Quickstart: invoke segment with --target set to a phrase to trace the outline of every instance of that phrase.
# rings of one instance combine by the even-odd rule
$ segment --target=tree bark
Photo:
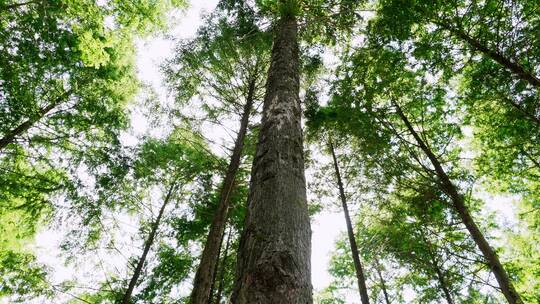
[[[240,244],[235,285],[232,297],[232,304],[266,304],[273,303],[312,304],[312,288],[310,274],[311,233],[306,195],[301,119],[301,109],[299,97],[299,51],[297,33],[297,19],[293,16],[284,14],[275,25],[275,36],[264,101],[263,114],[256,153],[253,164],[245,225]]]
[[[20,136],[24,133],[38,121],[42,118],[54,108],[59,102],[53,102],[45,107],[41,108],[38,113],[34,116],[25,121],[15,128],[7,132],[0,140],[0,151],[2,150],[14,141],[16,137]]]
[[[212,297],[213,297],[219,268],[220,268],[220,264],[219,262],[221,258],[221,254],[223,242],[224,241],[225,233],[223,233],[221,237],[219,245],[219,249],[217,253],[217,259],[216,263],[212,277],[212,282],[210,287],[209,296],[209,304],[212,302]]]
[[[386,284],[382,275],[380,268],[381,267],[379,262],[377,258],[375,256],[375,266],[379,279],[383,293],[385,301],[386,304],[390,304],[389,296],[387,291]]]
[[[221,242],[224,232],[229,206],[229,200],[235,181],[237,171],[239,167],[243,149],[244,140],[247,130],[250,115],[253,106],[256,80],[255,76],[250,81],[241,120],[240,128],[238,132],[230,161],[220,192],[220,199],[211,224],[210,229],[195,277],[190,303],[193,304],[207,304],[210,302],[213,279],[219,257],[219,251],[221,247]]]
[[[329,145],[333,160],[334,168],[340,195],[340,197],[345,218],[352,257],[354,263],[356,274],[359,291],[360,296],[362,304],[369,304],[369,298],[366,285],[365,278],[360,259],[357,245],[355,237],[352,223],[349,212],[347,201],[345,194],[342,180],[337,159],[332,141],[330,139]]]
[[[437,175],[441,189],[451,198],[453,205],[467,229],[488,263],[497,280],[502,292],[510,304],[523,303],[519,295],[512,284],[506,271],[500,262],[497,255],[484,236],[474,221],[465,203],[464,197],[459,192],[457,188],[452,182],[434,153],[433,153],[416,132],[398,104],[393,102],[396,108],[398,114],[421,149],[429,159],[433,166]]]
[[[137,263],[135,270],[122,299],[121,304],[129,304],[131,301],[131,296],[139,278],[143,267],[146,260],[147,255],[153,243],[163,215],[165,208],[171,199],[176,184],[174,182],[170,187],[156,219],[152,225],[150,233],[145,243],[142,255],[140,257]]]
[[[216,294],[215,303],[216,304],[220,304],[224,287],[224,283],[225,273],[227,267],[228,253],[230,247],[231,237],[231,228],[229,228],[225,249],[221,264],[219,277],[218,282],[218,290]]]

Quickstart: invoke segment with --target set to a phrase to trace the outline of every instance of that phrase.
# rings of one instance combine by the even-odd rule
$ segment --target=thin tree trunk
[[[145,243],[142,255],[140,257],[137,263],[135,270],[122,299],[121,304],[129,304],[131,300],[131,296],[139,278],[146,259],[148,253],[153,243],[163,215],[165,208],[171,199],[172,194],[176,185],[174,182],[170,187],[156,219],[152,225],[150,233]]]
[[[218,282],[218,289],[215,300],[215,304],[220,304],[224,287],[224,283],[225,272],[227,267],[228,253],[230,247],[231,237],[231,228],[229,228],[225,249],[225,251],[222,259],[220,272]]]
[[[220,263],[219,263],[221,256],[222,247],[225,235],[225,233],[223,233],[220,240],[218,253],[217,254],[217,259],[216,263],[212,277],[212,281],[209,293],[209,304],[212,302],[212,298],[214,293],[215,286],[219,268],[220,268]]]
[[[488,242],[474,221],[465,203],[464,198],[458,191],[457,187],[452,183],[435,154],[430,150],[421,138],[416,132],[398,104],[394,102],[398,114],[417,143],[429,159],[434,167],[440,183],[441,188],[451,199],[454,207],[469,232],[488,263],[498,282],[502,292],[510,304],[523,303],[519,295],[512,284],[506,271],[500,262],[498,256],[490,246]]]
[[[0,151],[2,150],[14,141],[16,137],[20,136],[24,133],[38,121],[42,118],[55,107],[59,103],[54,102],[39,110],[39,112],[33,117],[25,121],[15,128],[7,132],[0,140]]]
[[[529,112],[523,108],[518,104],[509,98],[503,98],[505,101],[513,107],[519,112],[526,118],[531,121],[537,125],[540,125],[540,118]]]
[[[454,304],[450,291],[448,288],[448,285],[445,279],[445,277],[439,265],[436,260],[432,256],[431,259],[432,264],[437,276],[437,279],[444,294],[447,302],[449,304]]]
[[[539,161],[534,158],[531,154],[527,152],[522,148],[519,150],[533,163],[536,168],[540,169],[540,165]]]
[[[241,120],[240,128],[238,132],[230,162],[220,192],[220,199],[211,224],[210,229],[201,258],[201,260],[195,276],[193,288],[191,295],[191,304],[208,304],[211,298],[211,292],[213,280],[213,274],[215,273],[218,260],[219,251],[221,247],[221,242],[224,232],[229,206],[230,197],[235,181],[236,174],[239,167],[243,149],[244,140],[247,130],[250,114],[252,110],[254,99],[256,77],[255,74],[250,81]]]
[[[427,248],[427,250],[433,270],[434,270],[437,277],[437,281],[439,282],[440,287],[442,290],[448,304],[454,304],[449,287],[444,274],[442,267],[437,260],[437,248],[433,249],[432,243],[428,240],[423,230],[420,230],[421,235],[424,242]]]
[[[312,304],[312,295],[310,255],[311,247],[311,232],[307,204],[306,193],[299,93],[299,51],[297,33],[297,19],[293,16],[284,14],[275,25],[275,36],[267,82],[261,125],[256,153],[253,164],[245,225],[240,244],[235,285],[232,297],[232,303],[237,304],[290,304]]]
[[[342,180],[337,159],[332,141],[330,139],[329,145],[333,160],[334,168],[340,195],[340,197],[345,218],[352,257],[354,263],[356,274],[359,291],[362,304],[369,304],[369,298],[366,285],[365,278],[360,259],[358,249],[350,216],[347,202],[345,194]]]
[[[489,48],[476,39],[467,34],[466,32],[461,29],[454,27],[442,22],[436,22],[455,36],[461,39],[466,42],[472,47],[485,55],[501,65],[520,79],[525,81],[536,88],[540,88],[540,78],[539,78],[531,72],[526,70],[525,68],[518,63],[513,61],[502,54],[494,50],[489,49]]]
[[[380,268],[381,266],[377,258],[375,256],[375,266],[379,279],[383,293],[385,301],[386,304],[390,304],[389,296],[387,291],[386,284],[382,275]]]

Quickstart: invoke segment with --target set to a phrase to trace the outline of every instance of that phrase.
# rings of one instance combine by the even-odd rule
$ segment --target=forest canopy
[[[540,303],[540,6],[537,0],[369,0],[133,0],[0,0],[0,303],[184,303],[194,304],[467,303]]]

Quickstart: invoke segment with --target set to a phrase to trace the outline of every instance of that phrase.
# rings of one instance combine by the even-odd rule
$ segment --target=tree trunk
[[[219,257],[219,251],[221,247],[221,242],[224,232],[229,206],[229,200],[235,181],[236,174],[239,167],[243,149],[243,145],[249,121],[250,114],[252,110],[254,98],[256,77],[255,76],[250,81],[241,120],[240,128],[238,132],[233,151],[220,193],[220,199],[212,221],[199,266],[195,276],[193,288],[191,295],[191,304],[208,304],[211,298],[211,292],[213,281],[213,277]]]
[[[362,304],[369,304],[369,298],[366,285],[365,278],[360,259],[358,249],[350,216],[347,202],[342,181],[338,163],[333,144],[330,139],[329,144],[330,150],[332,155],[335,172],[339,189],[340,197],[345,217],[349,241],[351,249],[352,258],[354,263],[359,291]]]
[[[445,277],[439,265],[433,256],[432,255],[431,260],[432,264],[437,276],[437,279],[444,294],[447,302],[449,304],[454,304],[450,291],[448,288],[448,285],[445,279]]]
[[[224,240],[225,234],[224,232],[221,237],[219,245],[219,249],[217,253],[217,259],[216,263],[212,277],[212,281],[209,293],[209,299],[208,303],[210,304],[212,302],[212,298],[213,296],[217,278],[218,272],[219,267],[220,269],[220,265],[219,261],[221,257],[222,245]]]
[[[131,300],[131,296],[139,278],[146,259],[148,253],[153,243],[162,217],[166,206],[170,200],[176,184],[174,182],[170,187],[165,199],[159,211],[158,215],[156,219],[152,225],[150,233],[145,243],[142,255],[140,257],[137,263],[135,270],[122,299],[121,304],[129,304]]]
[[[474,221],[465,203],[464,198],[458,191],[457,187],[452,183],[435,154],[430,150],[421,138],[416,132],[398,104],[394,102],[398,114],[419,146],[429,159],[435,169],[441,188],[451,199],[454,207],[469,232],[488,263],[498,282],[502,292],[510,304],[523,303],[519,295],[512,284],[506,271],[501,264],[497,255],[491,247]]]
[[[311,231],[307,205],[306,193],[299,93],[299,50],[297,38],[297,19],[293,16],[284,14],[275,25],[275,36],[267,82],[261,125],[256,153],[253,164],[247,214],[239,250],[235,286],[232,297],[232,304],[276,304],[312,304],[312,288],[310,274]]]
[[[469,35],[463,30],[449,25],[441,22],[436,22],[442,27],[447,30],[455,36],[461,39],[467,43],[473,48],[479,51],[485,55],[501,65],[520,79],[525,81],[534,87],[540,88],[540,78],[539,78],[531,72],[526,70],[525,68],[518,63],[513,61],[502,54],[496,51],[490,49],[479,41]]]
[[[10,144],[13,143],[14,139],[24,133],[38,121],[42,118],[56,106],[58,102],[54,102],[39,110],[39,112],[33,117],[25,121],[15,128],[7,132],[0,140],[0,151],[2,150]]]
[[[449,287],[444,274],[443,269],[441,269],[442,265],[439,265],[437,258],[438,255],[436,247],[434,250],[432,244],[427,238],[424,231],[420,229],[421,235],[427,249],[431,265],[437,277],[437,281],[439,282],[440,287],[442,290],[448,304],[454,304]]]
[[[379,279],[383,293],[385,301],[386,304],[390,304],[389,296],[387,290],[385,282],[380,269],[380,264],[377,258],[375,256],[375,266]]]
[[[225,251],[222,259],[220,272],[218,282],[218,290],[216,295],[215,304],[220,304],[222,296],[224,286],[224,282],[225,272],[227,267],[228,253],[230,247],[231,237],[231,228],[229,228],[225,249]]]

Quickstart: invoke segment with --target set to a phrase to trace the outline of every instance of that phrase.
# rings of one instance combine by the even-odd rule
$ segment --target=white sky
[[[342,212],[323,211],[315,216],[312,222],[312,281],[315,293],[326,287],[332,279],[328,272],[328,266],[330,258],[330,254],[334,247],[334,243],[338,236],[346,230]],[[162,100],[170,99],[163,85],[163,80],[158,67],[164,60],[172,55],[174,43],[163,35],[137,41],[138,53],[137,57],[138,75],[143,82],[151,84]],[[61,240],[59,232],[52,230],[47,230],[39,233],[36,238],[36,245],[38,256],[38,260],[50,265],[55,265],[54,280],[58,282],[70,277],[73,272],[77,272],[85,274],[92,274],[93,269],[65,267],[59,256],[58,246]],[[193,37],[202,21],[201,14],[211,12],[217,3],[217,0],[209,0],[201,1],[193,0],[190,7],[186,12],[174,14],[172,18],[175,24],[169,34],[176,38],[186,38]],[[498,219],[503,223],[513,222],[513,211],[509,200],[513,198],[490,197],[485,194],[482,198],[486,200],[489,211],[496,211]],[[134,135],[140,135],[148,131],[148,125],[143,116],[135,112],[132,117]],[[225,132],[215,129],[208,131],[207,137],[221,139],[226,137]],[[135,143],[136,137],[126,134],[124,140],[129,143]],[[347,297],[348,303],[359,303],[356,296]],[[117,264],[125,264],[124,260],[119,260]]]

